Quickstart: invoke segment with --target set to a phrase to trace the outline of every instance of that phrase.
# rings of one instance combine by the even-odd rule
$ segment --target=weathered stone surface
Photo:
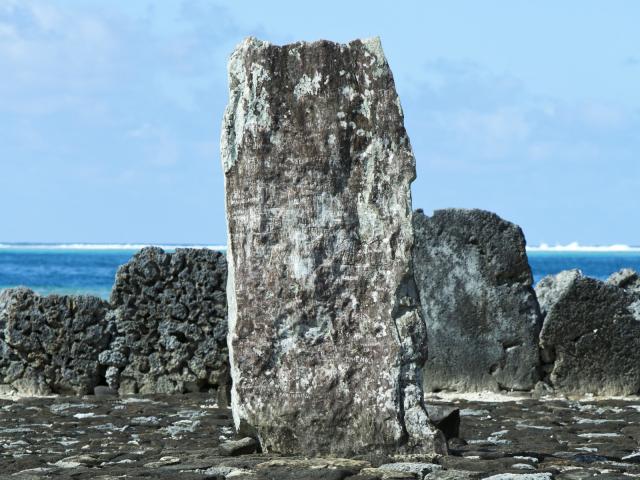
[[[414,254],[414,269],[424,317],[427,325],[428,353],[429,357],[424,370],[424,389],[435,391],[445,389],[464,391],[508,389],[530,390],[538,379],[539,359],[537,341],[540,325],[540,314],[532,284],[533,280],[526,253],[524,236],[520,228],[492,213],[480,210],[447,209],[434,212],[432,217],[426,217],[420,209],[416,211],[413,218],[415,238]]]
[[[425,476],[425,480],[475,480],[480,478],[481,474],[477,472],[473,472],[461,470],[440,470],[430,473]]]
[[[230,381],[228,365],[226,306],[226,261],[223,254],[205,249],[178,249],[172,254],[155,247],[143,249],[118,270],[111,297],[112,311],[111,316],[117,330],[108,350],[100,354],[100,361],[107,367],[106,376],[109,386],[123,393],[175,393],[228,388]]]
[[[32,395],[55,393],[91,394],[95,386],[105,381],[98,360],[98,355],[108,345],[111,333],[105,317],[108,304],[97,297],[85,296],[62,296],[54,295],[43,297],[26,288],[5,289],[0,295],[0,383],[9,384],[20,393]]]
[[[399,472],[412,473],[418,478],[422,480],[426,475],[435,471],[442,470],[442,466],[437,464],[429,463],[407,462],[399,462],[397,463],[392,463],[380,465],[378,468],[381,470],[387,470]]]
[[[612,285],[619,287],[634,293],[640,294],[640,276],[634,269],[626,268],[614,273],[607,279],[606,283]]]
[[[640,386],[640,299],[621,288],[584,276],[577,269],[541,279],[536,288],[541,308],[545,317],[540,336],[541,352],[549,373],[548,380],[556,390],[573,393],[590,393],[606,395],[625,395],[638,393]]]
[[[285,480],[332,479],[367,480],[387,478],[392,471],[374,467],[387,462],[386,457],[372,458],[370,462],[349,459],[286,457],[265,453],[228,457],[222,451],[222,442],[233,434],[231,410],[216,408],[216,396],[209,393],[188,393],[183,395],[165,395],[114,397],[90,397],[24,398],[13,402],[0,398],[1,478],[160,479],[207,479]],[[564,399],[538,401],[522,395],[519,400],[494,402],[457,400],[437,403],[445,408],[457,407],[461,409],[461,435],[468,440],[468,445],[432,461],[443,467],[426,475],[426,479],[459,480],[485,478],[492,475],[555,472],[555,478],[575,480],[585,478],[632,478],[640,475],[640,465],[637,459],[640,436],[640,407],[638,397],[576,401]],[[396,472],[400,478],[421,478],[414,474],[402,475]],[[165,457],[177,458],[180,462],[174,463]]]
[[[390,451],[430,451],[446,449],[443,437],[431,426],[424,408],[417,371],[425,356],[425,331],[413,282],[410,184],[415,176],[415,163],[403,122],[403,116],[391,73],[378,39],[357,40],[345,45],[324,41],[277,46],[250,37],[237,47],[229,62],[230,101],[224,117],[221,148],[225,178],[228,231],[230,356],[233,381],[232,406],[237,427],[257,433],[264,451],[313,454],[326,453],[341,455]]]
[[[441,405],[426,405],[427,413],[432,422],[444,435],[447,440],[453,439],[459,436],[460,417],[460,413],[458,408],[439,406]]]
[[[378,468],[366,468],[362,469],[358,476],[358,480],[362,479],[373,480],[414,480],[418,478],[416,474],[412,472],[400,471]]]
[[[220,450],[222,454],[229,456],[234,456],[248,454],[256,452],[258,446],[257,442],[254,438],[246,437],[241,439],[235,440],[230,440],[225,442],[220,445]]]
[[[551,480],[554,476],[550,473],[545,473],[523,474],[518,474],[504,473],[506,474],[501,474],[485,477],[485,480]]]
[[[297,468],[302,469],[327,469],[325,470],[336,469],[345,470],[351,473],[355,473],[364,468],[371,467],[369,462],[362,460],[357,460],[345,458],[279,458],[260,463],[256,465],[256,469],[271,469],[284,467],[293,469]]]
[[[295,480],[299,479],[320,480],[341,480],[348,477],[351,477],[360,471],[371,466],[369,462],[356,460],[339,458],[278,458],[272,460],[260,463],[255,466],[255,470],[249,478],[260,480]]]

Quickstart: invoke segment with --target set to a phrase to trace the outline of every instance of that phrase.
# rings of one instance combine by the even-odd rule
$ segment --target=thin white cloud
[[[408,99],[404,100],[407,122],[418,161],[440,171],[475,171],[481,163],[485,170],[506,173],[514,170],[527,171],[543,168],[546,162],[556,166],[564,164],[568,167],[580,161],[594,165],[608,162],[635,149],[638,142],[620,144],[616,136],[628,135],[640,126],[640,117],[627,107],[600,100],[590,100],[572,104],[550,97],[541,98],[528,91],[518,79],[492,73],[474,63],[440,60],[425,65],[425,82],[414,81]],[[449,159],[449,165],[442,159]]]

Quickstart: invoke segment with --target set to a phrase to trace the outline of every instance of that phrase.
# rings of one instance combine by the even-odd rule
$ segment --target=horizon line
[[[145,242],[104,243],[86,242],[0,242],[0,250],[53,250],[70,251],[74,250],[91,251],[136,251],[146,247],[157,247],[167,250],[174,250],[178,248],[193,248],[210,249],[220,251],[227,251],[227,246],[223,244],[213,244],[199,243],[195,244],[185,243],[171,243],[163,242],[159,243]],[[553,245],[543,242],[536,246],[525,246],[528,252],[615,252],[619,253],[634,252],[640,252],[640,246],[633,246],[625,244],[595,245],[583,245],[578,242],[573,242],[566,244],[558,244]]]

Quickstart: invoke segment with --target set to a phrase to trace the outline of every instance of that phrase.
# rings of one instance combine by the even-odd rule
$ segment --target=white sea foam
[[[56,250],[69,251],[73,250],[86,251],[90,251],[94,250],[101,251],[136,251],[148,246],[157,246],[168,251],[173,251],[177,248],[203,248],[219,251],[227,251],[226,245],[165,244],[137,243],[114,243],[110,244],[90,243],[61,243],[57,244],[39,243],[0,243],[0,250]],[[603,245],[582,245],[577,242],[573,242],[565,245],[558,244],[554,245],[543,243],[537,246],[527,246],[527,251],[532,252],[618,252],[622,253],[631,252],[640,252],[640,246],[631,246],[623,244]]]
[[[527,251],[534,252],[612,252],[619,252],[623,253],[632,252],[640,252],[640,247],[622,244],[606,245],[581,245],[577,242],[573,242],[566,245],[557,244],[553,246],[542,242],[539,246],[527,246]]]
[[[94,244],[84,243],[52,244],[0,243],[0,250],[43,250],[47,251],[52,250],[71,251],[75,250],[86,251],[108,251],[112,250],[117,251],[136,251],[149,246],[157,246],[167,251],[172,251],[178,248],[194,248],[209,249],[219,251],[225,251],[227,246],[221,245],[165,245],[143,244]]]

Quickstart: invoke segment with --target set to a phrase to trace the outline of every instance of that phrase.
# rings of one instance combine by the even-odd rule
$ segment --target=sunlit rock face
[[[640,387],[640,298],[632,292],[611,284],[583,276],[579,270],[571,270],[543,278],[535,287],[544,316],[544,322],[540,337],[541,352],[549,382],[556,391],[575,394],[620,395],[638,394]]]
[[[539,368],[538,339],[541,323],[539,308],[532,285],[533,279],[526,255],[524,235],[519,227],[490,212],[476,209],[446,209],[437,211],[430,218],[419,210],[414,213],[415,244],[414,249],[414,265],[423,313],[427,326],[428,347],[429,357],[424,370],[424,389],[433,390],[475,391],[504,389],[530,390],[538,379]]]
[[[640,275],[632,269],[628,268],[624,268],[610,275],[606,282],[608,284],[622,288],[629,292],[640,295]]]
[[[233,381],[232,406],[237,428],[257,435],[264,451],[289,453],[370,454],[379,452],[410,453],[444,451],[443,437],[429,422],[422,400],[418,367],[425,359],[425,324],[421,317],[413,279],[411,251],[413,242],[410,185],[415,176],[415,162],[403,123],[403,116],[391,73],[378,39],[357,40],[345,45],[324,41],[277,46],[250,37],[237,47],[229,61],[229,103],[225,113],[221,145],[226,191],[229,275],[228,288],[230,361]]]

